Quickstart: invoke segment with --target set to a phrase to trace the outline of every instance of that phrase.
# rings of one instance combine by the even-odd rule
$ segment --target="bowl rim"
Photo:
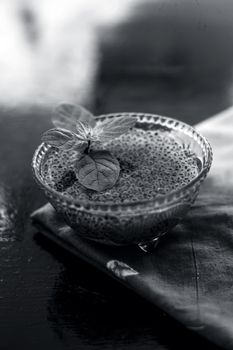
[[[36,165],[38,156],[43,147],[47,147],[46,152],[53,147],[43,142],[38,146],[34,153],[32,161],[32,167],[34,176],[39,184],[48,192],[50,192],[64,202],[65,201],[71,204],[90,208],[91,207],[98,207],[107,209],[126,208],[131,208],[141,206],[153,205],[153,207],[163,208],[172,203],[179,201],[180,198],[184,197],[188,190],[206,176],[210,169],[212,163],[213,157],[212,149],[208,140],[193,127],[190,125],[174,118],[163,116],[157,114],[138,112],[119,112],[117,113],[111,113],[95,116],[95,119],[112,118],[122,116],[124,115],[131,116],[138,118],[143,117],[151,118],[159,120],[161,122],[154,123],[163,126],[168,127],[172,129],[172,123],[180,127],[177,129],[173,128],[175,130],[179,130],[183,132],[185,128],[189,131],[193,133],[202,140],[206,148],[206,163],[201,170],[198,175],[187,184],[176,190],[171,191],[164,195],[158,195],[148,200],[146,199],[132,202],[128,201],[121,203],[114,203],[109,201],[103,202],[99,201],[83,200],[75,199],[70,196],[57,191],[42,181],[42,180]]]

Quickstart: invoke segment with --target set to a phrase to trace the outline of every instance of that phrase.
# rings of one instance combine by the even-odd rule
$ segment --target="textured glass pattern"
[[[156,196],[151,200],[145,200],[132,203],[114,204],[79,200],[63,194],[48,186],[44,180],[42,174],[41,167],[47,156],[51,150],[51,147],[43,143],[39,146],[34,155],[32,165],[35,178],[40,186],[44,191],[49,201],[71,227],[82,237],[103,243],[120,245],[131,244],[140,244],[148,242],[161,236],[178,223],[187,212],[197,197],[201,183],[205,178],[210,168],[212,161],[212,150],[207,140],[190,126],[174,119],[155,115],[139,113],[122,113],[120,114],[110,114],[97,117],[103,120],[124,115],[131,115],[137,118],[137,122],[136,127],[145,130],[165,130],[171,134],[171,136],[196,155],[198,167],[198,175],[186,185],[180,189],[171,192],[165,195]]]

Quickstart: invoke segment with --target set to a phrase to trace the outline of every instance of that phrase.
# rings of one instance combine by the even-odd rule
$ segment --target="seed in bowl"
[[[80,184],[75,174],[74,150],[65,151],[61,149],[52,149],[43,165],[42,172],[45,182],[54,189],[65,194],[73,197],[74,199],[116,203],[133,202],[152,199],[157,196],[167,194],[186,185],[198,175],[198,168],[197,157],[191,152],[184,149],[183,145],[173,138],[169,132],[161,130],[150,130],[146,131],[135,127],[133,129],[117,138],[98,147],[99,150],[106,149],[119,161],[120,167],[120,173],[115,185],[111,188],[99,192],[86,188]]]

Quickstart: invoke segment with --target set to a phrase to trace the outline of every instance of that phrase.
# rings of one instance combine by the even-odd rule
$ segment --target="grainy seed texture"
[[[187,184],[198,175],[197,159],[195,155],[186,149],[171,136],[169,132],[165,131],[145,131],[141,129],[134,128],[134,129],[116,139],[98,147],[98,149],[107,149],[119,160],[121,170],[119,177],[114,187],[105,191],[101,192],[85,189],[77,180],[74,173],[74,163],[75,156],[73,151],[64,151],[54,148],[50,153],[43,165],[42,172],[44,180],[50,186],[58,191],[77,199],[116,203],[133,202],[144,200],[149,200],[159,195],[163,195],[180,188]]]

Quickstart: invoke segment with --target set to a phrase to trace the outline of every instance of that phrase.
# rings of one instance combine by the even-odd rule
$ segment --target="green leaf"
[[[80,137],[80,140],[88,140],[91,133],[93,129],[91,128],[87,122],[78,121],[76,124],[76,134],[79,139]]]
[[[73,132],[76,132],[76,125],[77,121],[87,122],[91,127],[95,126],[96,122],[93,115],[87,110],[83,107],[69,103],[60,103],[55,109],[52,114],[52,121],[55,127],[58,128],[65,129],[69,130]]]
[[[76,139],[75,134],[67,130],[59,129],[51,129],[47,131],[42,135],[42,141],[47,143],[55,147],[61,147],[65,149],[70,149],[75,145],[76,141]]]
[[[113,187],[117,180],[119,175],[120,169],[119,163],[117,159],[112,156],[110,152],[104,150],[102,151],[93,151],[88,154],[84,154],[77,160],[75,168],[75,172],[78,179],[81,184],[85,187],[99,192]]]
[[[93,134],[95,138],[102,142],[106,142],[111,141],[111,140],[120,136],[125,133],[134,126],[136,122],[136,118],[135,117],[127,116],[121,116],[123,117],[118,117],[107,120],[106,121],[95,126],[93,130]]]
[[[83,153],[87,147],[88,145],[89,144],[85,141],[78,141],[80,140],[76,141],[76,142],[72,148],[74,150],[80,153]]]
[[[84,122],[78,121],[76,125],[76,134],[77,138],[83,141],[89,141],[98,142],[99,140],[94,133],[94,129],[86,122]]]

